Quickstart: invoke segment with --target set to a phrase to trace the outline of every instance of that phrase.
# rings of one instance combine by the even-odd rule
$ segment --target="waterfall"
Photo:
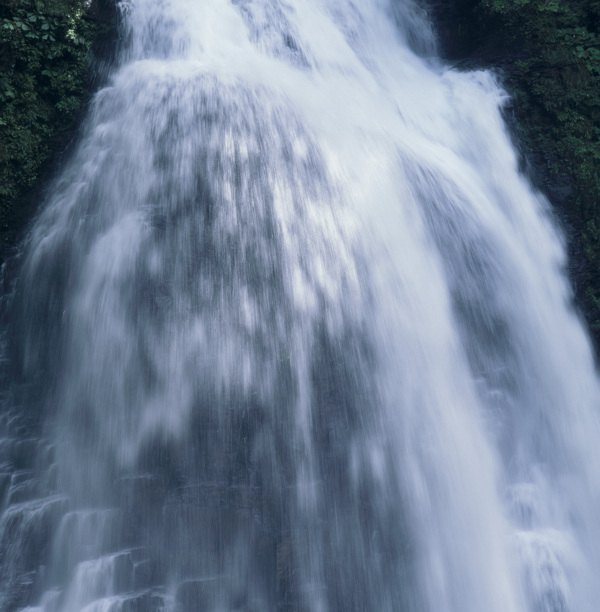
[[[23,246],[11,291],[3,297],[0,445],[0,610],[38,612],[594,612],[600,599],[600,460],[599,389],[590,345],[571,304],[562,239],[545,200],[523,177],[500,113],[507,96],[489,71],[457,72],[436,58],[436,40],[423,9],[408,0],[121,0],[122,30],[119,54],[107,85],[95,95],[73,154],[53,183]]]

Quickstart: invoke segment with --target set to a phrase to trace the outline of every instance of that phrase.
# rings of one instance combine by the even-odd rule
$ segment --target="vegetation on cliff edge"
[[[88,76],[91,59],[90,46],[107,27],[82,0],[4,0],[0,5],[0,242],[5,241],[7,233],[16,232],[31,214],[28,200],[39,178],[58,151],[65,147],[69,136],[76,125],[79,113],[88,96],[89,84]]]
[[[469,65],[497,66],[514,99],[510,108],[526,158],[531,163],[537,183],[546,191],[567,228],[574,264],[571,273],[579,303],[600,347],[600,2],[592,0],[441,0],[433,3],[442,32],[446,51],[451,58],[467,61]]]

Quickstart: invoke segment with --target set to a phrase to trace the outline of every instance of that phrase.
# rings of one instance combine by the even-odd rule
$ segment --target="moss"
[[[59,150],[63,148],[76,123],[80,112],[88,97],[92,43],[106,31],[107,24],[96,17],[90,8],[86,9],[82,0],[6,0],[0,6],[0,240],[5,242],[9,233],[16,231],[30,215],[27,203],[43,172]]]

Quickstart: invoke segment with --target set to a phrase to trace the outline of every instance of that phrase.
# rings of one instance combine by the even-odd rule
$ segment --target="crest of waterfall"
[[[92,102],[78,146],[52,187],[25,243],[8,310],[4,342],[0,492],[0,610],[38,612],[199,612],[276,610],[280,612],[591,612],[597,608],[600,534],[599,389],[589,342],[572,308],[562,241],[544,200],[522,176],[500,113],[506,96],[490,72],[455,72],[436,59],[435,38],[424,11],[408,0],[122,0],[123,40],[113,76]]]

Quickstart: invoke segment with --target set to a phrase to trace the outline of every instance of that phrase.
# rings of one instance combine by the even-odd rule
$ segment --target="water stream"
[[[518,162],[500,113],[507,96],[489,72],[456,72],[436,58],[435,36],[424,12],[409,0],[122,0],[123,29],[119,55],[107,86],[96,94],[71,159],[57,177],[23,247],[13,291],[6,295],[0,430],[0,610],[38,612],[594,612],[600,599],[600,392],[589,342],[572,308],[563,245],[547,203],[518,171]]]

